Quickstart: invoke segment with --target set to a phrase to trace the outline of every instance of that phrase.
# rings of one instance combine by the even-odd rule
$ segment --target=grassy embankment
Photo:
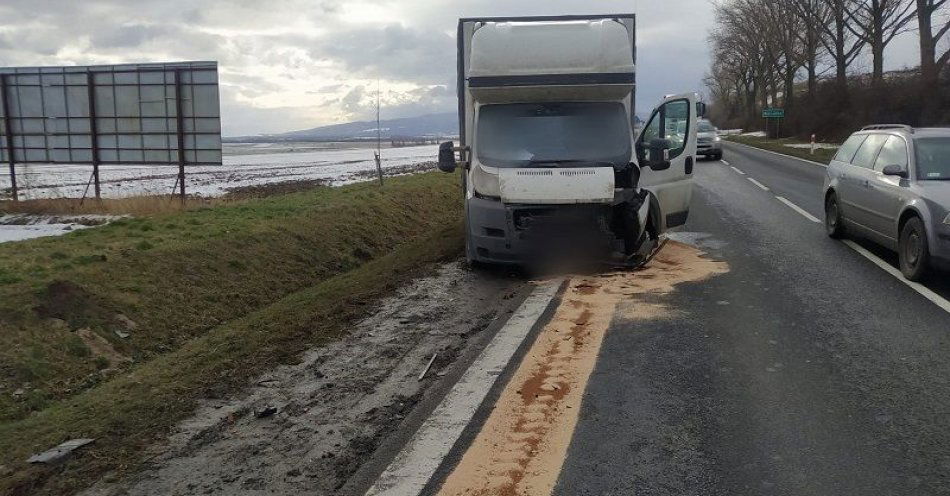
[[[766,140],[762,137],[732,135],[723,138],[726,140],[788,155],[825,164],[829,162],[838,149],[818,148],[812,156],[808,148],[798,148],[785,146],[789,144],[805,144],[806,142],[800,141],[793,138],[773,139]]]
[[[163,437],[174,424],[194,410],[198,398],[225,394],[274,365],[292,360],[305,349],[340,336],[352,320],[368,310],[374,300],[425,269],[426,265],[461,253],[460,203],[456,176],[434,173],[390,179],[382,190],[372,183],[316,190],[199,209],[117,221],[107,226],[61,236],[0,245],[0,494],[68,494],[108,471],[134,469],[143,446]],[[70,461],[57,467],[28,466],[23,462],[31,454],[78,436],[98,439]]]

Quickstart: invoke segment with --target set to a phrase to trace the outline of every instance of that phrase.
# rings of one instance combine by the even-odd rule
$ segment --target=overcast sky
[[[478,16],[637,12],[638,16],[638,113],[645,114],[663,94],[702,90],[701,80],[709,64],[706,38],[713,21],[710,0],[643,0],[637,1],[573,0],[347,0],[1,0],[0,5],[0,66],[74,65],[191,60],[216,60],[219,64],[224,135],[271,133],[371,118],[374,113],[377,78],[381,80],[384,119],[448,111],[455,109],[455,30],[458,16]],[[903,37],[890,50],[888,68],[914,65],[917,49],[912,37]]]

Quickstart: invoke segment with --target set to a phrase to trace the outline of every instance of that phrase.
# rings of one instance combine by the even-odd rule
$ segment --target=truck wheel
[[[920,281],[926,277],[929,268],[930,256],[926,233],[923,223],[918,217],[911,217],[904,225],[900,233],[898,249],[899,265],[902,273],[909,281]]]
[[[825,226],[827,235],[834,239],[841,239],[844,235],[844,228],[841,219],[840,210],[836,195],[835,193],[830,193],[826,199],[825,206]]]

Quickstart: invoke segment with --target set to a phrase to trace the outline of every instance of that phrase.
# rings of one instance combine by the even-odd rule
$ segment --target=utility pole
[[[375,160],[377,171],[378,179],[381,187],[383,184],[383,175],[381,167],[381,140],[380,117],[380,80],[377,79],[376,111],[377,137],[377,148],[375,154]]]

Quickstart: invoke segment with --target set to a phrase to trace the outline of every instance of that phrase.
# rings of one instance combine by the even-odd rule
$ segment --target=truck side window
[[[686,100],[675,100],[664,104],[664,118],[666,122],[667,132],[666,138],[669,139],[672,144],[669,154],[670,158],[674,158],[682,153],[685,149],[689,128],[689,102]]]
[[[652,115],[649,122],[642,132],[638,145],[638,154],[643,154],[643,148],[656,138],[667,139],[673,144],[668,153],[671,159],[680,155],[685,149],[689,128],[689,100],[674,100],[664,104]]]
[[[641,134],[641,142],[647,143],[656,138],[661,138],[660,131],[661,127],[661,116],[659,112],[653,114],[651,120],[643,130]]]

